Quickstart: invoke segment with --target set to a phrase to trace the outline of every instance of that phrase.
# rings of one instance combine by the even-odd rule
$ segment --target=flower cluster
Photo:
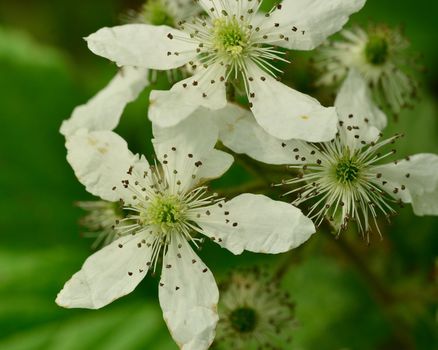
[[[100,249],[90,256],[59,293],[56,302],[63,307],[98,309],[133,291],[148,273],[157,273],[160,306],[171,335],[180,348],[186,350],[205,350],[213,344],[218,329],[215,345],[236,348],[280,348],[287,341],[294,324],[293,305],[274,280],[257,271],[233,274],[225,286],[219,308],[219,291],[212,272],[195,252],[207,238],[237,256],[245,251],[268,254],[284,253],[305,244],[324,220],[330,224],[338,235],[354,222],[359,232],[369,240],[372,233],[382,234],[380,219],[394,216],[397,206],[410,202],[417,215],[438,215],[438,155],[418,154],[388,163],[383,161],[397,152],[387,148],[402,136],[382,139],[382,132],[387,123],[386,115],[375,103],[373,88],[397,113],[414,91],[414,83],[397,67],[407,63],[398,56],[405,43],[399,33],[378,27],[367,33],[360,29],[341,32],[348,42],[322,47],[320,64],[325,70],[321,83],[343,80],[333,107],[324,107],[315,98],[297,91],[280,81],[283,66],[289,65],[288,50],[312,50],[324,43],[329,36],[341,30],[351,15],[363,7],[366,0],[284,0],[266,13],[261,13],[262,0],[214,0],[180,1],[150,0],[138,12],[132,13],[128,24],[101,29],[85,38],[91,51],[116,63],[121,69],[107,87],[85,104],[77,107],[60,128],[66,139],[67,159],[79,181],[98,200],[78,203],[87,213],[81,222]],[[275,200],[265,195],[240,192],[235,196],[212,192],[207,184],[225,173],[240,154],[270,165],[286,165],[284,181],[272,187],[290,202]],[[178,81],[168,90],[151,90],[148,115],[152,124],[154,153],[146,156],[131,153],[126,141],[115,132],[127,104],[135,100],[148,85],[155,87],[150,72],[172,72],[177,68],[190,76],[172,75]],[[241,86],[242,96],[234,96]],[[242,105],[233,104],[235,100],[244,101]]]

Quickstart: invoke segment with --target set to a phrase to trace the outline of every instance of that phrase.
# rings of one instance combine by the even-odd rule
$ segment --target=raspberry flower
[[[178,30],[167,26],[156,26],[141,24],[132,24],[102,29],[86,38],[91,51],[115,62],[120,66],[136,67],[160,70],[168,70],[189,64],[195,72],[193,76],[174,85],[170,91],[152,91],[149,118],[155,123],[163,127],[175,125],[187,117],[200,106],[215,110],[226,107],[226,84],[231,79],[241,79],[244,84],[250,107],[258,123],[270,134],[285,139],[295,138],[310,141],[326,141],[332,139],[336,132],[336,114],[333,108],[322,107],[315,99],[291,89],[277,80],[280,71],[274,62],[286,60],[282,49],[311,50],[320,44],[330,35],[338,31],[348,21],[348,16],[362,8],[366,0],[336,0],[332,1],[286,0],[275,7],[268,14],[261,16],[258,11],[262,1],[236,0],[198,0],[199,4],[207,15],[187,21],[180,21]]]
[[[176,127],[163,129],[155,127],[153,143],[158,159],[152,167],[144,157],[135,156],[128,150],[126,142],[112,131],[89,131],[82,129],[67,138],[68,160],[80,181],[89,192],[108,202],[121,202],[129,215],[114,224],[118,239],[89,257],[80,270],[65,285],[55,301],[63,307],[98,309],[133,291],[150,270],[155,271],[162,265],[159,286],[159,297],[165,320],[174,339],[182,349],[207,349],[213,341],[217,319],[218,290],[213,275],[192,249],[201,244],[203,237],[207,237],[237,255],[245,250],[273,254],[287,251],[304,243],[315,231],[313,223],[292,205],[270,199],[262,195],[244,194],[227,201],[211,194],[203,183],[207,180],[221,176],[232,164],[233,158],[226,153],[214,149],[219,132],[211,119],[199,114],[192,116]]]
[[[317,84],[324,85],[329,85],[343,80],[347,75],[350,68],[356,69],[371,88],[377,103],[388,108],[394,114],[399,114],[402,108],[411,105],[416,96],[417,82],[407,73],[416,66],[411,54],[407,50],[410,44],[404,37],[400,29],[391,29],[386,26],[371,26],[367,31],[360,28],[356,28],[349,30],[343,30],[341,34],[344,40],[331,42],[320,48],[316,64],[319,69],[324,72]],[[378,127],[384,128],[385,124]]]
[[[65,120],[61,128],[61,133],[66,136],[70,135],[80,128],[113,130],[118,124],[121,116],[127,104],[137,99],[140,93],[150,84],[150,80],[155,81],[156,72],[144,68],[130,67],[127,66],[122,68],[111,81],[107,86],[85,104],[75,108],[69,120]],[[146,23],[156,25],[168,25],[175,26],[178,22],[190,17],[199,13],[199,7],[194,4],[192,0],[148,0],[139,12],[133,11],[128,14],[126,20],[132,23]],[[173,80],[174,70],[169,73],[169,80]]]
[[[357,71],[352,70],[341,88],[336,101],[336,106],[339,116],[338,136],[332,141],[318,144],[314,144],[297,141],[282,141],[271,137],[254,123],[252,118],[238,107],[231,108],[226,117],[220,121],[222,142],[228,147],[238,153],[245,153],[257,160],[271,164],[288,164],[290,168],[298,170],[299,174],[296,178],[285,180],[281,185],[291,185],[295,187],[286,194],[296,194],[295,205],[309,204],[309,216],[319,225],[325,217],[329,219],[339,232],[346,229],[351,220],[355,222],[359,231],[368,238],[373,229],[380,233],[378,222],[380,215],[388,218],[396,213],[395,206],[410,202],[416,215],[438,215],[438,156],[434,154],[418,154],[388,163],[382,164],[383,160],[393,155],[395,150],[380,153],[382,148],[395,142],[401,135],[379,141],[380,131],[374,126],[382,117],[382,112],[370,102],[369,90]]]

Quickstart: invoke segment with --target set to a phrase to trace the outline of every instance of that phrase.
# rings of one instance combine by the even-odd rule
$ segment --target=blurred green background
[[[0,238],[0,350],[51,349],[55,350],[110,349],[115,350],[148,349],[159,350],[176,349],[163,322],[157,299],[157,278],[147,278],[134,293],[99,311],[62,310],[54,302],[56,294],[89,254],[91,242],[81,238],[77,221],[83,213],[72,203],[91,198],[76,180],[65,159],[64,140],[58,132],[61,121],[69,116],[75,106],[84,102],[106,84],[116,70],[113,64],[90,53],[81,38],[104,26],[117,25],[121,13],[141,5],[141,0],[50,1],[46,0],[1,0],[0,5]],[[270,257],[250,254],[234,257],[208,242],[200,254],[219,279],[230,269],[260,262],[273,269],[289,260],[291,265],[283,286],[294,297],[299,327],[293,331],[293,350],[355,350],[438,349],[437,281],[438,277],[438,218],[416,218],[407,207],[390,225],[384,225],[384,241],[375,239],[368,248],[354,232],[349,232],[336,241],[326,234],[318,234],[306,245],[288,255]],[[369,0],[364,10],[353,17],[350,23],[384,22],[393,25],[403,24],[412,43],[412,51],[421,52],[427,72],[418,76],[422,83],[421,100],[413,111],[404,111],[398,124],[393,123],[387,132],[404,131],[408,134],[398,145],[403,155],[419,152],[438,152],[438,67],[438,54],[436,18],[438,6],[429,0],[378,1]],[[133,150],[150,153],[150,127],[146,117],[148,91],[144,91],[139,100],[129,106],[118,131],[130,140]],[[297,84],[310,87],[306,60],[313,55],[292,54],[296,61],[289,74],[297,76]],[[237,166],[215,186],[234,186],[250,176]]]

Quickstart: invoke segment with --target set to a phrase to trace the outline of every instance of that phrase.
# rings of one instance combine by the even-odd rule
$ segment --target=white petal
[[[75,173],[78,179],[86,188],[88,192],[105,200],[114,202],[122,199],[129,203],[130,199],[121,184],[122,180],[126,179],[129,168],[139,162],[138,157],[134,156],[129,150],[126,141],[112,131],[101,131],[88,133],[83,129],[75,134],[67,138],[66,146],[68,151],[67,158]],[[146,160],[142,159],[141,161],[147,166]]]
[[[163,268],[159,290],[159,299],[165,321],[174,339],[180,348],[184,350],[201,350],[208,349],[214,338],[216,325],[218,320],[217,309],[219,294],[213,275],[199,259],[185,240],[178,242],[173,241],[164,259]]]
[[[360,10],[365,5],[365,0],[284,0],[281,4],[261,26],[261,32],[270,34],[269,42],[285,48],[299,50],[312,50],[321,44],[326,38],[340,30],[348,20],[350,15]]]
[[[224,108],[226,105],[226,92],[224,79],[225,67],[219,66],[212,66],[207,69],[200,69],[195,75],[176,84],[168,91],[152,91],[150,97],[149,117],[152,122],[162,127],[174,126],[186,118],[201,106],[213,110]]]
[[[252,111],[257,121],[267,132],[275,137],[282,139],[298,139],[310,142],[321,142],[333,139],[337,131],[337,113],[333,107],[329,108],[324,107],[315,99],[290,88],[284,84],[276,80],[253,65],[250,65],[249,86],[250,90],[250,94],[254,94],[250,99],[252,106]]]
[[[291,140],[287,141],[278,139],[267,133],[256,121],[251,112],[236,105],[232,104],[228,104],[226,108],[211,113],[219,127],[220,134],[219,137],[223,144],[234,152],[240,154],[245,154],[258,161],[270,164],[280,165],[285,164],[297,163],[304,155],[309,153],[308,148],[306,143],[298,140]],[[299,159],[296,159],[297,151],[298,148],[300,155]]]
[[[63,122],[61,129],[61,133],[66,136],[70,135],[82,128],[86,128],[90,131],[109,130],[113,130],[118,124],[123,111],[126,105],[136,99],[138,96],[149,83],[147,70],[130,67],[126,67],[120,70],[107,86],[85,104],[75,108],[70,119]]]
[[[232,156],[220,151],[213,149],[218,139],[218,129],[215,123],[208,115],[209,111],[202,109],[199,109],[187,119],[176,126],[167,128],[162,128],[155,124],[153,131],[154,137],[153,142],[156,154],[161,163],[165,165],[169,176],[176,179],[170,183],[181,182],[180,187],[181,190],[187,190],[200,183],[208,178],[217,178],[227,171],[233,161]],[[173,174],[176,169],[177,174]]]
[[[438,156],[434,154],[417,154],[406,159],[391,163],[373,168],[378,173],[382,173],[382,179],[389,181],[384,187],[391,196],[402,199],[405,202],[412,203],[414,211],[417,215],[438,215],[438,196],[436,195],[438,191]],[[406,189],[401,189],[404,185]],[[393,192],[397,188],[396,193]]]
[[[144,24],[129,24],[110,28],[106,27],[99,30],[86,38],[87,43],[90,50],[97,55],[104,57],[113,61],[119,66],[133,66],[161,70],[166,70],[179,67],[189,62],[192,58],[196,57],[196,44],[187,42],[190,38],[188,34],[167,26],[156,26]]]
[[[151,254],[151,250],[146,245],[141,243],[142,240],[148,238],[146,234],[142,235],[134,236],[130,235],[119,239],[90,256],[85,262],[80,271],[73,275],[58,295],[56,301],[57,304],[66,308],[79,308],[98,309],[103,307],[117,299],[132,292],[145,276],[148,270],[148,264]]]
[[[361,146],[361,141],[370,142],[375,141],[379,138],[380,130],[386,127],[387,120],[385,115],[378,107],[374,105],[369,89],[366,82],[356,70],[351,69],[336,98],[335,106],[339,115],[339,119],[342,123],[340,130],[341,137],[344,143],[348,145],[353,149]]]
[[[218,204],[202,209],[201,218],[197,219],[197,224],[201,227],[205,234],[235,254],[240,254],[245,250],[256,252],[275,254],[284,252],[297,247],[306,242],[315,231],[312,221],[308,218],[297,208],[287,203],[273,200],[263,195],[243,194],[227,202]],[[207,210],[210,215],[205,215]]]
[[[225,152],[218,150],[214,149],[206,155],[201,159],[203,166],[200,167],[197,172],[196,175],[198,183],[203,183],[213,179],[220,178],[230,168],[234,161],[234,157]]]
[[[200,3],[199,4],[204,10],[208,15],[214,18],[219,16],[223,16],[221,14],[222,10],[224,10],[223,2],[220,0],[200,0],[196,2]]]
[[[438,186],[434,191],[422,193],[421,195],[413,195],[412,206],[415,214],[421,216],[429,215],[434,216],[438,215]]]

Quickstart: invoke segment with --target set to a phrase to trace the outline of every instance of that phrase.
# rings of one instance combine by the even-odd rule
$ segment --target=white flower
[[[216,339],[215,343],[218,349],[279,349],[292,340],[292,332],[296,325],[294,314],[294,306],[288,293],[282,290],[278,282],[268,273],[257,268],[234,272],[221,286],[221,299],[219,305],[219,320]]]
[[[119,222],[116,229],[121,238],[97,252],[86,260],[81,270],[68,281],[56,299],[59,305],[69,308],[85,308],[98,309],[131,292],[146,275],[149,269],[155,270],[162,263],[159,296],[165,319],[174,339],[182,349],[207,349],[213,340],[217,317],[216,306],[218,299],[218,291],[213,275],[196,255],[192,248],[200,243],[201,237],[206,236],[235,254],[239,254],[246,250],[254,252],[273,253],[285,252],[304,243],[315,231],[313,223],[296,208],[289,204],[272,200],[262,195],[243,194],[229,201],[223,200],[208,192],[206,187],[200,184],[206,180],[219,177],[231,166],[233,158],[226,153],[214,149],[219,132],[211,120],[202,114],[192,116],[176,127],[164,129],[155,128],[153,142],[157,157],[160,165],[150,166],[144,157],[135,156],[128,150],[126,142],[111,131],[88,132],[84,128],[67,138],[68,159],[81,183],[85,185],[88,191],[104,200],[114,202],[121,200],[131,215]]]
[[[348,19],[349,15],[359,10],[366,0],[316,0],[285,0],[264,16],[257,14],[261,1],[237,0],[199,0],[200,4],[208,16],[180,23],[181,31],[169,27],[134,24],[102,29],[86,38],[90,50],[115,62],[120,66],[133,66],[161,70],[168,70],[187,64],[199,66],[195,75],[174,85],[170,91],[152,91],[149,118],[162,127],[175,125],[184,119],[200,106],[212,109],[220,109],[226,106],[226,84],[229,79],[242,78],[246,89],[251,108],[259,124],[272,135],[286,139],[295,138],[311,141],[326,141],[332,139],[336,132],[336,112],[331,108],[324,108],[314,99],[290,88],[275,79],[279,71],[274,61],[285,60],[281,48],[301,50],[311,50],[320,44],[330,35],[341,29]]]
[[[60,132],[65,136],[70,135],[82,128],[86,128],[89,130],[113,130],[118,125],[121,116],[127,104],[137,99],[139,95],[150,83],[149,76],[154,82],[156,73],[145,68],[129,67],[123,67],[105,88],[101,90],[98,94],[85,104],[75,108],[70,118],[63,122]],[[142,23],[148,23],[156,25],[167,24],[171,24],[175,25],[179,22],[196,14],[199,12],[199,6],[195,5],[192,0],[151,0],[144,4],[141,12],[129,15],[131,22]],[[169,74],[169,80],[172,81],[171,77],[178,74],[172,71]]]
[[[318,83],[322,85],[329,85],[344,80],[350,68],[356,69],[371,88],[378,104],[389,108],[393,113],[398,114],[402,108],[410,105],[416,96],[417,85],[415,81],[407,72],[416,66],[411,54],[407,51],[409,43],[403,36],[400,29],[391,29],[386,26],[372,26],[368,31],[358,28],[343,30],[341,34],[344,40],[331,42],[319,49],[319,56],[316,61],[317,67],[324,72]],[[380,125],[381,129],[386,125]]]
[[[288,164],[292,168],[301,171],[297,178],[284,181],[283,185],[288,184],[296,187],[288,193],[297,193],[298,197],[294,202],[295,206],[311,201],[309,214],[318,224],[325,218],[329,218],[339,230],[345,229],[350,221],[356,221],[359,231],[368,236],[373,227],[379,232],[378,223],[379,213],[389,217],[395,213],[394,205],[410,202],[416,215],[438,215],[438,156],[434,154],[417,154],[391,163],[381,164],[383,159],[395,153],[394,149],[380,155],[381,148],[394,142],[399,136],[378,142],[380,132],[375,126],[382,116],[382,112],[373,105],[369,97],[367,86],[356,71],[352,70],[343,85],[336,101],[336,106],[339,116],[339,133],[334,141],[318,144],[312,144],[299,141],[282,141],[271,137],[255,124],[249,115],[237,107],[230,107],[226,117],[219,119],[222,131],[220,137],[226,146],[238,153],[245,153],[257,160],[272,164]]]

